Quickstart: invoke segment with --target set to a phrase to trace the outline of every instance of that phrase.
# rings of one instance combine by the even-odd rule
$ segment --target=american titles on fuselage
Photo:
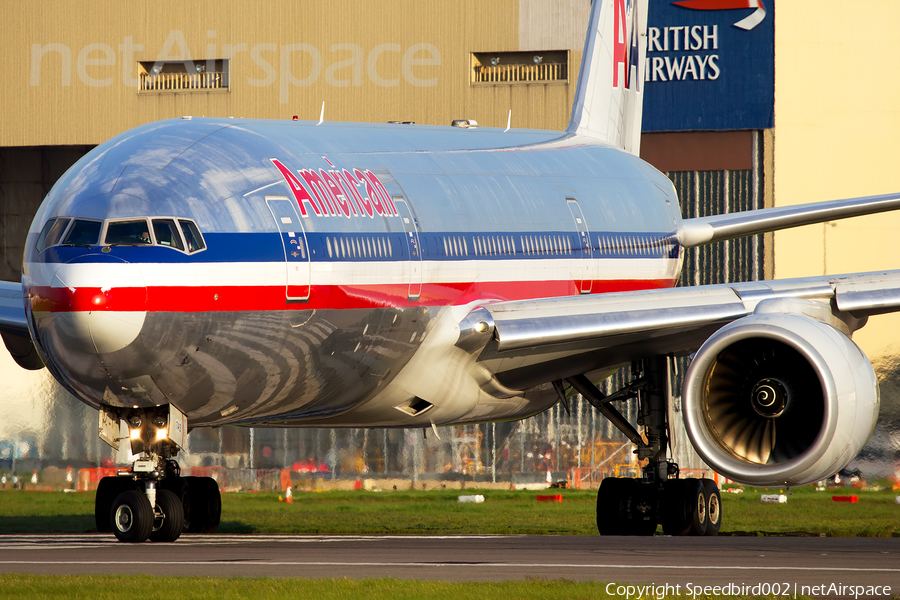
[[[332,162],[323,156],[324,161],[333,168],[327,170],[320,167],[317,172],[314,168],[299,169],[294,173],[276,158],[269,159],[283,176],[297,203],[302,217],[309,217],[308,205],[312,213],[320,217],[365,217],[374,218],[375,214],[385,217],[398,217],[399,213],[385,187],[375,174],[368,169],[364,171],[357,168],[352,170],[335,168]]]

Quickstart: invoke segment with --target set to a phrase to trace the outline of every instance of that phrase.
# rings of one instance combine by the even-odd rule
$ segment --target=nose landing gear
[[[174,457],[183,446],[187,429],[185,416],[172,406],[163,406],[150,409],[120,409],[105,407],[101,412],[101,438],[118,450],[119,439],[117,435],[120,420],[124,420],[128,426],[132,452],[137,458],[130,469],[120,471],[116,477],[105,477],[99,482],[95,503],[95,520],[98,532],[112,532],[120,542],[139,543],[148,539],[154,542],[173,542],[186,532],[214,532],[220,521],[221,505],[217,482],[211,478],[181,476],[180,468]]]

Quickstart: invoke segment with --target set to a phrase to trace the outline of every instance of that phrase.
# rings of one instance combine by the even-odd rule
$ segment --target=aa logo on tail
[[[640,91],[640,77],[637,76],[639,56],[639,31],[635,19],[635,1],[629,0],[614,0],[613,39],[613,87],[618,89],[620,81],[620,65],[622,69],[621,77],[624,88],[629,89],[634,86],[635,91]],[[630,35],[628,26],[630,22],[631,26]]]

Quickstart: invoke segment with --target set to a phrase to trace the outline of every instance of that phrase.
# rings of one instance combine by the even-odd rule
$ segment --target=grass
[[[584,490],[560,490],[564,503],[540,503],[535,500],[537,493],[527,491],[468,490],[456,491],[336,492],[296,493],[292,504],[279,502],[277,493],[224,493],[221,533],[355,534],[596,534],[595,492]],[[898,492],[847,490],[842,488],[820,492],[810,487],[794,489],[786,504],[769,504],[760,502],[760,494],[781,491],[746,488],[742,494],[722,493],[723,533],[761,535],[801,533],[815,535],[900,537],[900,505],[895,502]],[[0,491],[0,534],[19,533],[82,533],[94,529],[93,493],[76,493]],[[460,494],[484,493],[487,501],[482,504],[460,504],[456,500]],[[857,504],[832,502],[831,495],[854,494],[860,496]]]
[[[296,493],[292,505],[277,502],[276,494],[236,494],[223,500],[223,532],[239,532],[341,534],[588,534],[594,533],[595,505],[595,492],[563,489],[564,503],[540,503],[535,500],[536,492],[484,490],[468,491],[350,492]],[[483,503],[475,504],[458,503],[458,495],[481,493],[488,499]],[[245,515],[240,522],[232,521],[232,514]]]
[[[84,598],[117,600],[132,597],[144,600],[169,599],[176,596],[181,600],[200,598],[215,598],[219,600],[255,599],[314,598],[321,600],[360,598],[368,600],[430,599],[479,600],[494,598],[557,600],[622,600],[623,596],[606,594],[607,584],[596,582],[576,582],[565,580],[539,580],[492,582],[467,582],[413,581],[390,579],[304,579],[290,578],[268,579],[183,577],[159,577],[143,575],[111,576],[42,576],[13,574],[0,576],[0,588],[7,599],[57,598],[71,600]],[[750,596],[727,596],[735,600],[741,600]]]
[[[844,537],[848,536],[867,537],[900,537],[900,505],[895,501],[899,493],[888,490],[870,491],[842,488],[833,488],[818,492],[812,485],[791,490],[786,504],[772,504],[760,502],[761,494],[787,494],[788,490],[744,488],[744,492],[739,494],[722,493],[723,509],[723,530],[729,532],[780,534],[805,533]],[[831,496],[835,496],[858,495],[858,503],[834,502]]]

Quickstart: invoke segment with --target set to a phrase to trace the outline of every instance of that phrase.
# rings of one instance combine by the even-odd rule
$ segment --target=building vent
[[[529,51],[527,52],[479,52],[471,54],[472,68],[472,85],[550,84],[559,83],[568,83],[568,75],[569,51]]]
[[[227,90],[229,86],[229,60],[225,59],[197,61],[139,62],[139,91],[146,92],[184,92],[222,90]]]

